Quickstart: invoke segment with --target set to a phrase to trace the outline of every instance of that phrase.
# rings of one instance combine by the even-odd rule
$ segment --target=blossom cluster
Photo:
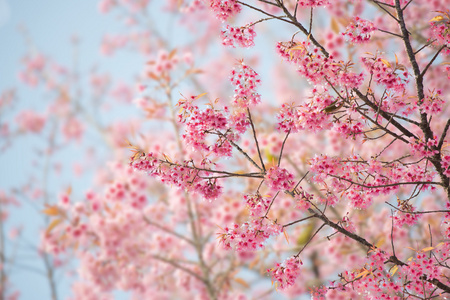
[[[325,6],[330,4],[329,0],[298,0],[298,2],[297,2],[300,6],[309,7],[314,7]]]
[[[211,9],[213,10],[216,15],[216,17],[222,21],[225,21],[232,17],[236,15],[241,11],[241,7],[237,2],[236,0],[209,0]]]
[[[310,41],[304,41],[300,43],[278,43],[277,50],[281,56],[296,66],[298,72],[314,85],[324,82],[324,78],[334,78],[338,72],[339,68],[333,60],[333,56],[328,57],[324,54],[321,53],[319,48],[313,46]]]
[[[275,267],[267,270],[272,280],[277,288],[284,289],[288,287],[293,285],[300,274],[302,262],[298,257],[293,256],[287,259],[281,264],[277,263]]]
[[[408,82],[409,75],[407,71],[403,66],[399,65],[393,65],[386,60],[380,57],[374,57],[363,57],[362,61],[364,65],[369,71],[373,78],[373,79],[377,84],[385,86],[386,89],[391,89],[397,92],[403,92],[405,89]]]
[[[398,273],[401,278],[407,278],[408,280],[403,288],[417,295],[424,296],[426,295],[436,287],[426,280],[432,280],[440,277],[441,273],[435,263],[433,258],[424,253],[419,252],[415,258],[405,266],[401,267]]]
[[[340,86],[350,88],[356,88],[360,86],[364,80],[364,76],[362,73],[356,74],[350,71],[351,63],[344,64],[342,61],[336,61],[333,55],[327,55],[321,52],[319,48],[314,46],[310,41],[304,41],[302,42],[279,42],[277,45],[277,51],[279,55],[289,62],[295,65],[298,72],[314,85],[329,85]]]
[[[175,50],[168,52],[164,50],[160,50],[158,54],[157,58],[146,63],[150,66],[149,71],[149,76],[156,79],[161,77],[168,76],[168,73],[176,68],[179,63],[181,62]]]
[[[429,95],[427,95],[424,99],[420,100],[417,101],[416,104],[419,108],[420,113],[425,113],[431,115],[437,114],[438,113],[442,111],[444,103],[444,100],[440,97],[442,97],[442,91],[440,90],[436,90],[438,91],[434,91]]]
[[[355,17],[346,28],[346,31],[342,34],[348,38],[352,43],[358,44],[365,43],[369,41],[371,37],[371,33],[377,29],[372,22],[358,17]]]
[[[203,179],[203,177],[207,177],[211,174],[206,171],[198,171],[192,164],[192,162],[185,162],[181,164],[171,162],[167,156],[164,160],[158,159],[151,153],[147,154],[143,153],[139,153],[140,155],[132,158],[130,165],[133,169],[145,172],[150,175],[159,178],[160,181],[166,184],[173,185],[185,190],[198,193],[208,200],[215,200],[220,196],[223,190],[223,187],[219,185],[217,179]],[[200,166],[204,168],[210,164],[209,160],[204,159]]]
[[[227,25],[225,30],[221,31],[222,39],[222,45],[227,46],[235,47],[235,45],[246,48],[252,47],[255,45],[254,40],[256,33],[252,26],[248,25],[240,27],[234,27]]]
[[[444,155],[442,158],[442,167],[445,175],[450,177],[450,155]]]
[[[430,139],[426,141],[424,141],[421,139],[410,138],[410,143],[407,145],[410,147],[412,156],[413,155],[417,155],[421,157],[431,157],[440,152],[437,149],[437,143],[438,145],[437,137],[434,137],[434,139]]]
[[[358,157],[351,157],[344,159],[322,155],[323,156],[317,156],[310,160],[311,170],[314,174],[313,180],[317,183],[325,186],[336,194],[347,197],[353,207],[360,208],[367,208],[372,202],[374,196],[383,194],[388,195],[398,190],[402,182],[423,182],[432,181],[435,172],[426,169],[426,167],[415,165],[389,164],[383,164],[372,162],[368,165],[360,161]],[[360,182],[363,178],[364,184],[355,185],[354,182]],[[431,187],[425,183],[422,188],[426,189]]]
[[[364,131],[364,124],[357,120],[349,118],[348,118],[343,121],[337,121],[334,123],[333,130],[341,135],[346,138],[351,138],[355,139],[357,136],[361,136],[361,135]]]
[[[43,115],[31,110],[23,110],[17,115],[16,120],[19,125],[20,129],[29,132],[35,133],[39,133],[43,129],[46,122],[46,116]]]
[[[177,105],[181,108],[181,112],[178,116],[179,121],[185,125],[185,132],[182,136],[188,145],[192,146],[193,150],[203,152],[212,153],[218,157],[231,156],[232,148],[231,143],[239,139],[239,133],[243,133],[248,125],[245,118],[241,115],[235,115],[235,118],[229,116],[229,111],[227,107],[222,110],[214,109],[212,104],[206,109],[202,110],[192,102],[198,99],[201,96],[192,96],[188,99],[180,99]],[[212,143],[207,139],[213,135],[217,136],[213,139]],[[237,133],[233,130],[233,126],[237,128]],[[232,122],[228,122],[229,118]]]
[[[450,13],[448,10],[445,12],[441,12],[442,14],[432,19],[431,24],[431,34],[433,39],[434,39],[436,44],[441,45],[447,46],[447,50],[444,50],[445,52],[450,53],[450,50],[448,49],[450,45]]]
[[[293,180],[294,176],[290,172],[283,168],[277,166],[273,166],[266,172],[265,181],[266,181],[268,186],[274,190],[280,191],[293,189],[294,184]]]
[[[414,213],[416,209],[415,207],[404,201],[403,201],[401,202],[400,202],[399,206],[402,211],[396,211],[393,217],[394,221],[394,225],[399,228],[403,226],[405,224],[409,226],[415,225],[422,215]]]
[[[263,219],[254,219],[254,220],[240,224],[234,224],[229,227],[225,227],[222,232],[218,233],[218,237],[220,241],[225,249],[234,249],[237,251],[254,251],[264,247],[264,242],[271,236],[276,236],[283,232],[283,227],[275,223],[265,223]]]
[[[322,130],[331,128],[332,123],[331,122],[332,115],[325,110],[332,105],[336,105],[338,100],[327,93],[316,93],[312,98],[310,102],[308,103],[298,105],[290,104],[283,104],[277,116],[278,120],[277,129],[282,132],[290,132],[295,133],[301,130],[306,130],[314,132],[317,132]]]
[[[244,196],[244,199],[250,212],[250,216],[255,217],[261,217],[265,215],[269,206],[271,202],[270,197],[259,195],[261,194],[258,193],[254,194],[249,194]]]
[[[249,67],[241,61],[236,68],[232,70],[230,79],[232,83],[235,87],[234,101],[234,105],[241,108],[247,108],[252,105],[255,105],[261,102],[261,97],[259,93],[257,93],[256,88],[261,82],[259,75],[251,68]]]
[[[310,194],[305,191],[301,188],[300,187],[295,196],[296,203],[296,207],[302,211],[306,211],[311,205],[311,201],[312,201],[314,197]]]

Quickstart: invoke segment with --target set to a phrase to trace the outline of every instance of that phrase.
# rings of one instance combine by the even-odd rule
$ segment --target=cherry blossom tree
[[[181,109],[179,120],[184,127],[183,140],[196,153],[174,161],[164,155],[135,148],[130,164],[134,169],[143,171],[165,183],[176,185],[186,192],[220,201],[225,179],[233,177],[259,182],[254,190],[242,192],[249,210],[248,221],[228,225],[219,231],[219,239],[224,248],[236,251],[255,251],[265,247],[270,236],[296,236],[287,233],[289,229],[312,219],[317,220],[307,241],[296,253],[267,271],[280,290],[301,285],[308,268],[301,258],[325,237],[338,249],[353,243],[364,253],[360,257],[352,246],[350,260],[342,257],[342,250],[332,249],[341,256],[332,259],[342,265],[348,265],[336,279],[311,293],[317,298],[360,297],[375,299],[436,298],[450,292],[446,260],[448,255],[449,181],[446,149],[446,137],[450,122],[444,118],[449,76],[445,61],[448,56],[449,14],[441,3],[414,1],[312,1],[277,1],[252,4],[240,1],[210,1],[210,7],[219,19],[226,22],[246,9],[255,10],[267,17],[241,27],[227,25],[222,34],[224,45],[248,47],[254,44],[256,24],[273,19],[290,24],[295,31],[290,40],[277,43],[277,52],[285,61],[293,66],[312,88],[309,99],[297,99],[282,105],[277,116],[277,128],[283,143],[272,162],[264,159],[260,145],[260,129],[251,112],[263,100],[257,89],[262,83],[256,71],[241,60],[231,73],[231,83],[235,86],[233,101],[227,106],[209,102],[202,109],[199,99],[202,95],[183,98],[177,103]],[[302,166],[301,161],[291,157],[292,146],[289,142],[299,132],[324,132],[328,132],[352,147],[338,148],[332,154],[320,152],[306,159],[308,166]],[[299,214],[285,221],[276,211],[281,192],[291,197],[290,210]],[[323,38],[314,26],[318,15],[323,16],[327,12],[332,15],[329,26],[335,31]],[[249,165],[244,171],[237,171],[221,161],[224,157],[243,157]],[[396,236],[404,230],[403,238],[423,237],[418,249],[411,247],[398,249],[398,245],[412,243]],[[383,215],[388,230],[374,230],[378,224],[370,224],[375,215]],[[240,145],[246,133],[254,138],[246,150]],[[310,269],[321,270],[313,261]],[[438,223],[433,230],[430,217]],[[369,20],[364,17],[370,13],[375,16]],[[394,195],[397,199],[394,204],[389,201]],[[417,233],[410,228],[417,224]]]
[[[450,1],[400,0],[381,1],[335,0],[256,0],[252,1],[222,0],[168,1],[164,11],[177,16],[177,26],[186,28],[194,38],[182,47],[171,48],[170,39],[159,35],[147,14],[151,1],[100,0],[99,7],[103,13],[117,13],[127,26],[127,35],[107,35],[101,44],[104,55],[127,49],[148,57],[143,73],[135,80],[138,96],[122,85],[111,89],[108,75],[90,74],[94,100],[110,95],[132,101],[139,110],[140,120],[103,126],[70,94],[71,74],[41,55],[27,56],[22,79],[30,85],[48,85],[57,96],[52,108],[58,128],[68,140],[80,140],[85,127],[96,128],[113,154],[114,161],[99,168],[97,183],[82,197],[75,197],[70,189],[64,189],[56,203],[43,197],[42,210],[48,221],[42,236],[42,249],[50,270],[77,257],[77,276],[73,284],[71,299],[114,299],[113,291],[126,290],[132,299],[239,299],[311,296],[315,299],[445,299],[450,293],[448,257],[450,248],[450,155],[448,151],[449,108],[445,100],[449,97]],[[46,116],[25,109],[17,118],[18,129],[39,135],[46,123]],[[237,56],[234,47],[264,49],[263,62]],[[219,58],[202,66],[197,63],[212,47]],[[1,201],[1,209],[15,201]],[[199,34],[200,23],[208,29]],[[257,40],[264,35],[262,47]],[[269,64],[270,74],[263,73]]]

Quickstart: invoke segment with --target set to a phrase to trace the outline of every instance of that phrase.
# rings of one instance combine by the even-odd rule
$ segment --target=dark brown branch
[[[353,90],[363,102],[375,111],[379,110],[378,106],[370,101],[367,96],[363,95],[359,90],[355,89],[353,89]],[[392,120],[391,123],[394,126],[399,130],[405,135],[408,137],[415,137],[416,139],[416,136],[395,120]],[[380,115],[384,118],[388,120],[391,118],[386,112],[380,109]]]
[[[439,151],[441,150],[447,134],[448,130],[450,126],[450,119],[448,119],[446,124],[445,126],[437,147]]]

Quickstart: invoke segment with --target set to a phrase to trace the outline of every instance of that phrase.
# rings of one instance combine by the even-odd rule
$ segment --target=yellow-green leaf
[[[375,247],[378,248],[380,248],[384,243],[385,242],[385,238],[383,237],[376,243]]]
[[[332,29],[334,33],[338,34],[339,32],[339,24],[334,17],[333,19],[332,17],[331,22],[331,29]]]
[[[396,273],[398,269],[398,265],[395,265],[390,271],[390,272],[392,276]]]
[[[391,68],[391,64],[386,60],[381,58],[380,59],[387,67]]]

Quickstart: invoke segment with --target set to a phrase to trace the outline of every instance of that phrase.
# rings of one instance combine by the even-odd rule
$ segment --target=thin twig
[[[450,211],[450,210],[443,210],[425,211],[419,211],[413,212],[402,210],[386,201],[385,202],[385,203],[397,210],[404,213],[413,214],[421,214],[438,213],[449,213]]]
[[[435,54],[428,64],[427,65],[423,70],[421,74],[419,75],[422,77],[424,76],[429,68],[436,59],[441,51],[447,47],[444,44]]]
[[[295,255],[294,256],[294,257],[298,257],[308,245],[319,232],[326,224],[324,222],[309,239],[302,249]]]
[[[286,141],[290,133],[290,128],[284,139],[282,145],[279,156],[278,163],[278,168],[280,165],[281,160],[283,152],[283,151],[285,144]]]
[[[448,130],[450,126],[450,119],[448,119],[446,124],[445,126],[439,142],[437,148],[439,150],[441,150],[447,134]]]
[[[295,224],[302,222],[311,218],[317,217],[315,216],[317,215],[312,215],[307,217],[291,222],[286,224],[281,227],[285,228],[283,227],[288,227]]]
[[[401,38],[404,38],[399,34],[398,34],[388,31],[378,28],[377,29],[377,30],[391,35]]]
[[[391,210],[391,244],[394,258],[395,257],[396,257],[394,244],[393,239],[394,223],[394,219],[393,210]]]
[[[252,119],[251,115],[250,110],[251,109],[247,108],[247,112],[248,112],[249,119],[252,129],[254,139],[256,144],[257,150],[259,156],[263,171],[266,172],[266,170],[262,157],[258,141],[256,134],[255,128]]]

